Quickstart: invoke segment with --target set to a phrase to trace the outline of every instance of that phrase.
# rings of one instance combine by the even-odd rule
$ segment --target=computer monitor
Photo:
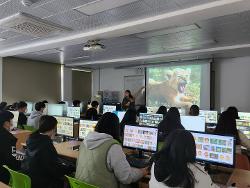
[[[93,132],[95,129],[96,125],[98,121],[82,120],[80,120],[79,131],[79,138],[81,139],[85,139],[85,137],[90,133],[88,132]]]
[[[57,126],[57,134],[60,135],[71,137],[74,137],[74,119],[70,117],[59,117],[55,116],[55,117],[57,120],[58,121]]]
[[[159,107],[147,107],[147,113],[150,113],[155,114],[157,112],[158,108]]]
[[[205,117],[205,122],[209,124],[217,124],[218,122],[218,112],[216,111],[200,110],[199,115],[199,116],[204,117]]]
[[[239,118],[242,120],[246,120],[250,121],[250,113],[246,112],[238,112]]]
[[[27,108],[26,115],[28,115],[32,113],[33,109],[33,103],[31,102],[26,102],[27,104]]]
[[[18,123],[19,113],[18,111],[10,111],[14,116],[13,121],[12,119],[12,124],[13,124],[12,128],[17,128],[18,127]]]
[[[108,112],[112,112],[111,113],[115,111],[116,111],[116,105],[103,105],[103,114],[104,114]]]
[[[181,116],[181,123],[184,127],[187,130],[192,131],[205,132],[205,117],[193,116]]]
[[[202,162],[210,164],[215,164],[223,166],[233,167],[235,163],[235,140],[233,136],[224,136],[211,134],[203,133],[191,132],[194,138],[196,146],[196,160]]]
[[[64,109],[64,105],[62,104],[48,104],[48,115],[55,116],[63,116]]]
[[[139,118],[139,125],[147,126],[158,127],[159,123],[163,120],[163,114],[154,114],[144,113],[140,113]]]
[[[133,125],[125,125],[124,131],[123,146],[128,148],[141,150],[144,151],[155,152],[157,151],[158,137],[158,129],[154,127],[135,126]]]
[[[112,113],[116,114],[119,119],[119,121],[120,123],[123,119],[125,115],[126,111],[115,111]]]
[[[45,109],[43,111],[43,115],[48,115],[48,103],[45,103]]]
[[[250,122],[249,120],[245,120],[237,119],[236,121],[237,129],[241,131],[242,133],[246,135],[249,140],[250,138]]]
[[[67,107],[67,117],[73,117],[75,119],[80,119],[80,107]]]

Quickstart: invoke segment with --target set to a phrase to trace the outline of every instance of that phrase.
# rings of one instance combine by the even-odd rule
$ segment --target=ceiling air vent
[[[64,32],[71,31],[71,29],[67,28],[39,18],[33,16],[26,13],[18,13],[0,20],[0,28],[8,29],[9,30],[27,35],[31,35],[36,37],[40,37],[52,34],[60,33]]]

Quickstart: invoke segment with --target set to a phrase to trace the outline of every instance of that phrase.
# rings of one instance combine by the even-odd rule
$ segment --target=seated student
[[[39,121],[41,117],[43,114],[43,112],[46,106],[45,105],[43,102],[39,102],[35,104],[35,111],[32,112],[28,118],[27,124],[30,126],[32,126],[36,129],[40,128],[39,127]]]
[[[0,160],[0,182],[4,182],[6,184],[10,183],[9,182],[9,173],[1,166],[5,165],[14,170],[19,170],[20,166],[20,162],[17,160],[16,147],[17,138],[14,136],[9,132],[12,125],[12,120],[14,116],[11,112],[7,111],[3,111],[1,112],[0,113]]]
[[[63,101],[59,101],[58,104],[65,104],[67,103]]]
[[[156,113],[157,114],[163,114],[164,119],[165,118],[167,113],[167,108],[164,106],[160,106]]]
[[[76,107],[80,107],[81,101],[79,100],[74,100],[73,102],[73,106]]]
[[[210,176],[205,172],[203,167],[196,163],[195,164],[196,152],[196,147],[194,139],[191,133],[185,130],[175,130],[168,136],[164,143],[162,150],[154,156],[154,162],[151,171],[151,179],[149,183],[149,188],[163,188],[172,187],[195,188],[213,188],[217,187],[211,180]]]
[[[136,108],[129,108],[126,112],[120,124],[120,136],[123,136],[124,129],[125,125],[134,125],[138,124],[137,121],[137,113],[135,109]]]
[[[199,116],[199,112],[200,110],[198,106],[196,105],[192,105],[190,108],[189,115],[192,116]]]
[[[26,143],[27,145],[26,156],[25,160],[23,164],[23,172],[28,175],[31,179],[32,187],[37,188],[63,188],[63,178],[65,174],[70,174],[71,170],[67,168],[59,162],[59,158],[56,150],[53,144],[52,139],[55,135],[56,132],[57,120],[52,116],[45,115],[40,118],[39,123],[39,129],[35,132],[31,134]]]
[[[238,115],[238,109],[236,107],[232,106],[231,106],[229,107],[228,107],[226,111],[228,111],[234,118],[235,119],[240,119]]]
[[[94,132],[89,133],[83,142],[81,143],[79,156],[77,161],[76,178],[87,183],[97,186],[100,188],[118,188],[122,184],[130,184],[137,181],[141,178],[148,173],[146,169],[139,169],[131,168],[122,149],[122,148],[118,141],[119,139],[119,120],[117,116],[113,113],[107,112],[102,117],[97,124]]]
[[[6,110],[7,104],[7,102],[1,102],[0,105],[0,111],[2,111]]]
[[[88,109],[86,113],[86,119],[91,120],[98,120],[98,114],[97,109],[99,105],[100,104],[96,101],[92,101],[91,106],[92,107]]]
[[[138,118],[140,114],[141,113],[147,113],[147,107],[143,105],[142,105],[138,108],[137,113]]]
[[[43,100],[42,103],[47,104],[49,102],[47,100]]]
[[[241,147],[239,146],[243,146],[246,147],[249,151],[250,147],[250,141],[241,131],[237,130],[235,116],[231,116],[233,115],[228,111],[224,111],[220,116],[218,123],[214,132],[217,134],[226,135],[231,135],[235,136],[236,140],[236,144],[237,146],[236,151],[237,153],[241,153]]]
[[[19,126],[23,127],[23,125],[27,125],[27,118],[25,114],[25,113],[27,110],[27,103],[23,101],[21,101],[18,103],[18,107],[17,108],[19,112],[18,123]]]
[[[159,141],[164,141],[167,136],[172,132],[177,129],[184,129],[184,128],[181,123],[180,115],[179,110],[175,107],[171,107],[167,113],[166,117],[162,120],[158,126],[159,134]]]

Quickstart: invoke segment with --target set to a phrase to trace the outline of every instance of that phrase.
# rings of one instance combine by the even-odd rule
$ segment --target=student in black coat
[[[63,178],[65,174],[69,174],[73,171],[69,170],[64,164],[60,163],[58,155],[51,138],[55,135],[57,123],[57,120],[52,116],[46,116],[41,116],[39,123],[39,129],[30,136],[27,141],[27,145],[26,158],[24,162],[23,168],[23,172],[31,177],[32,184],[32,188],[59,188],[63,187]]]
[[[91,106],[92,107],[88,109],[86,113],[86,119],[91,120],[96,120],[100,119],[98,117],[97,107],[98,109],[99,103],[96,101],[92,101]]]
[[[17,156],[16,151],[16,145],[17,139],[9,132],[12,125],[12,120],[14,116],[11,112],[7,111],[1,111],[0,114],[0,182],[4,182],[6,184],[10,183],[9,182],[9,172],[1,166],[6,165],[10,168],[14,170],[19,170],[20,168],[20,163],[17,159],[16,161]]]
[[[17,106],[19,112],[18,125],[22,127],[23,129],[23,125],[27,125],[27,118],[25,114],[25,113],[27,110],[27,103],[23,101],[20,101]]]

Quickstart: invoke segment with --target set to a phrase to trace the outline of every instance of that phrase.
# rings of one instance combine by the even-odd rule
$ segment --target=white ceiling
[[[229,57],[243,55],[248,55],[249,45],[238,46],[241,44],[250,44],[250,0],[136,0],[128,0],[119,7],[115,6],[103,6],[103,12],[97,4],[96,9],[92,7],[91,12],[99,12],[92,15],[84,14],[76,9],[97,0],[35,0],[38,2],[29,7],[24,7],[19,0],[0,0],[0,19],[7,17],[19,12],[24,12],[43,19],[72,29],[72,33],[45,37],[36,38],[32,36],[13,32],[0,28],[0,39],[5,39],[0,41],[0,56],[12,56],[49,62],[58,63],[63,63],[69,66],[97,67],[102,66],[116,66],[144,64],[152,61],[159,60],[158,54],[161,61],[186,58]],[[82,51],[82,48],[87,40],[100,38],[102,43],[106,46],[106,50],[94,53]],[[110,0],[98,0],[102,3],[106,1],[110,3]],[[234,48],[227,48],[229,46]]]

